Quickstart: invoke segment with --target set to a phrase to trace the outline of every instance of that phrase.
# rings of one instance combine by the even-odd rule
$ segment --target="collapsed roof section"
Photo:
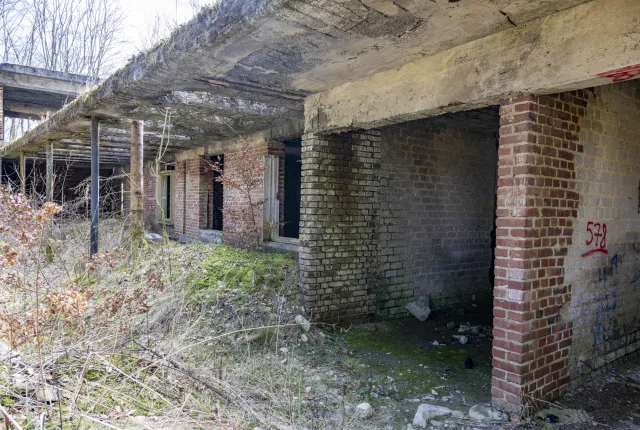
[[[270,128],[303,118],[303,104],[307,96],[450,48],[587,1],[583,0],[497,0],[490,2],[478,2],[402,0],[221,0],[216,5],[205,8],[191,21],[177,29],[170,37],[147,52],[140,54],[100,84],[53,115],[34,129],[5,147],[0,154],[7,158],[17,157],[20,152],[42,154],[47,143],[54,142],[56,156],[81,161],[89,160],[90,117],[95,116],[102,120],[101,159],[104,164],[123,165],[129,164],[129,120],[145,120],[145,157],[155,157],[165,126],[170,130],[171,138],[167,156],[178,151]],[[171,110],[170,124],[166,123],[166,108]]]

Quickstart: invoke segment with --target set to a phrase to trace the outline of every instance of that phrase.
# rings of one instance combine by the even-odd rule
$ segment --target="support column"
[[[3,99],[4,91],[4,87],[0,85],[0,145],[1,147],[4,143],[4,97]]]
[[[20,191],[23,196],[26,196],[26,157],[25,153],[21,151],[20,153],[19,160],[19,173],[20,187]]]
[[[300,250],[299,257],[301,287],[306,305],[316,318],[335,321],[341,318],[355,319],[365,317],[375,311],[375,262],[378,237],[377,225],[381,136],[378,130],[363,131],[321,136],[310,133],[302,137],[302,164]]]
[[[98,236],[99,230],[98,226],[99,220],[99,201],[100,197],[99,192],[99,149],[100,127],[100,122],[98,118],[92,116],[91,123],[91,213],[90,240],[90,257],[91,257],[98,252]]]
[[[500,109],[501,121],[499,150],[495,262],[493,368],[492,391],[493,403],[500,408],[519,413],[530,412],[540,403],[554,400],[566,391],[570,381],[568,356],[572,340],[572,323],[570,319],[571,285],[565,283],[565,257],[572,242],[573,222],[576,217],[579,198],[576,186],[575,154],[584,151],[578,139],[579,119],[585,112],[586,96],[582,91],[548,96],[523,96],[507,101]]]
[[[53,143],[47,143],[46,164],[46,200],[51,203],[54,199],[54,192],[53,188],[54,184],[53,180],[54,172],[53,147]]]
[[[144,207],[143,184],[143,121],[131,121],[131,149],[130,172],[130,186],[129,184],[130,193],[131,239],[132,245],[141,243],[144,239]]]

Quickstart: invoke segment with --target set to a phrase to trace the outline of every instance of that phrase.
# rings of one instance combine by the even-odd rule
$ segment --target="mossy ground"
[[[383,398],[369,399],[370,386],[381,385],[387,392],[394,384],[397,391],[390,391],[390,395],[401,404],[405,404],[410,413],[401,407],[396,411],[410,421],[416,407],[407,405],[428,396],[432,396],[432,389],[439,394],[436,399],[428,402],[467,412],[469,405],[490,402],[491,362],[490,355],[491,339],[474,336],[470,344],[462,345],[450,337],[456,331],[446,329],[446,319],[439,320],[429,320],[421,324],[421,330],[415,330],[416,322],[409,320],[372,324],[351,329],[343,335],[344,344],[352,353],[341,356],[341,364],[343,368],[357,375],[364,388],[362,395],[374,405],[383,405],[387,402]],[[464,362],[467,357],[471,357],[474,363],[474,369],[465,369]],[[433,340],[438,340],[446,345],[433,346]],[[449,397],[449,401],[443,401],[442,397]]]
[[[289,254],[260,252],[233,248],[229,246],[220,245],[213,248],[194,273],[186,291],[187,298],[196,302],[205,304],[215,302],[221,290],[239,290],[246,293],[251,293],[266,287],[277,287],[284,281],[288,273],[295,270],[295,260],[293,255]]]

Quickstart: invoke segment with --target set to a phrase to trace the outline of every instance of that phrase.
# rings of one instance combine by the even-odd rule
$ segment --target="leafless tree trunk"
[[[115,68],[118,54],[119,37],[124,19],[117,0],[0,0],[0,61],[5,62],[97,77],[105,76]],[[13,140],[40,122],[36,120],[13,119],[5,123],[7,140]]]

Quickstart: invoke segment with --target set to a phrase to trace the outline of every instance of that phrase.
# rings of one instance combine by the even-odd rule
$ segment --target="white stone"
[[[463,419],[465,415],[464,414],[464,413],[460,411],[455,410],[453,411],[452,412],[452,416],[455,418],[459,419]]]
[[[59,400],[58,396],[56,392],[53,388],[47,385],[43,388],[39,388],[36,392],[36,399],[41,402],[49,403],[54,402],[58,402]]]
[[[409,303],[406,307],[409,312],[420,321],[425,321],[430,316],[431,310],[428,303],[428,299],[424,296],[421,296],[417,301]]]
[[[163,237],[160,235],[156,233],[145,233],[145,238],[150,241],[163,241]]]
[[[295,323],[299,325],[305,332],[309,332],[311,327],[311,323],[304,317],[301,315],[297,315],[295,318]]]
[[[362,403],[358,405],[357,406],[355,412],[355,416],[357,419],[364,420],[368,419],[372,417],[374,413],[373,409],[369,403]]]
[[[465,324],[461,325],[460,324],[458,331],[459,333],[463,333],[470,330],[470,327],[467,325],[463,325]]]
[[[461,344],[465,344],[468,343],[468,337],[463,335],[453,335],[453,337],[457,339]]]
[[[474,405],[476,406],[471,407],[468,414],[470,419],[481,421],[487,421],[491,420],[502,421],[506,421],[508,417],[504,413],[494,410],[490,408],[478,405]]]
[[[426,428],[427,424],[431,419],[450,415],[452,413],[451,409],[445,407],[428,404],[421,404],[418,409],[414,417],[413,426],[421,427],[422,428]]]

